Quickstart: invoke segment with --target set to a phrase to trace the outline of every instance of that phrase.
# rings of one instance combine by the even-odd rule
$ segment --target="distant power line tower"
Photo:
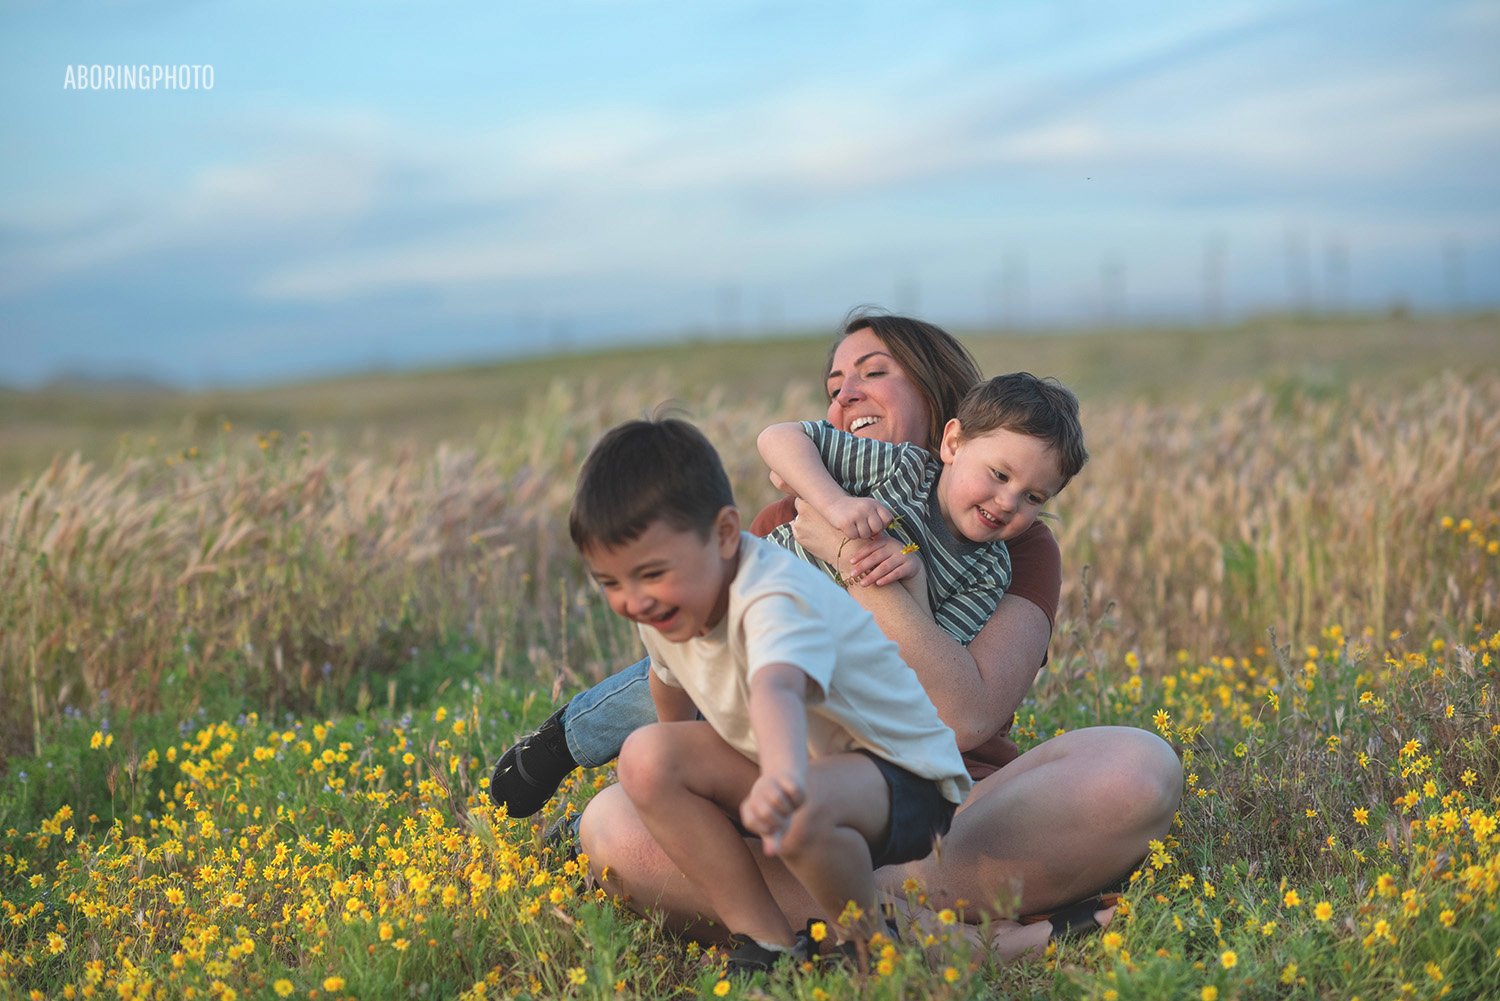
[[[1101,266],[1101,287],[1100,291],[1101,321],[1105,326],[1115,326],[1124,322],[1126,311],[1126,285],[1125,266],[1122,259],[1114,255],[1108,255],[1103,260]]]
[[[1346,313],[1350,306],[1350,270],[1348,249],[1342,239],[1335,237],[1329,241],[1325,250],[1324,308],[1330,314]]]
[[[734,282],[726,282],[719,287],[717,298],[718,328],[722,335],[732,335],[739,332],[741,325],[741,294],[739,285]]]
[[[1004,262],[1001,282],[1003,306],[1002,316],[1004,325],[1007,329],[1018,330],[1028,326],[1028,280],[1026,254],[1020,250],[1006,254]]]
[[[763,332],[771,332],[783,330],[784,325],[784,308],[781,294],[776,291],[768,291],[761,296],[759,304],[759,326]]]
[[[1005,299],[1003,280],[1003,274],[999,269],[986,274],[981,291],[984,316],[986,321],[992,328],[1002,329],[1004,325]]]
[[[905,276],[897,281],[895,291],[896,312],[901,315],[908,316],[915,316],[920,312],[921,304],[921,287],[920,278],[915,274]]]
[[[1442,257],[1445,289],[1449,311],[1456,314],[1462,312],[1466,306],[1465,273],[1465,248],[1463,242],[1456,236],[1445,241]]]
[[[1224,321],[1224,305],[1227,240],[1222,234],[1211,233],[1205,238],[1203,252],[1203,305],[1205,326],[1220,326]]]
[[[1307,238],[1305,232],[1289,227],[1285,240],[1285,254],[1288,295],[1288,307],[1291,312],[1306,314],[1312,312],[1312,285]]]

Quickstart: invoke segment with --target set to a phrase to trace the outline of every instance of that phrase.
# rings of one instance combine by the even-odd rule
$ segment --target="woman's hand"
[[[915,577],[925,568],[915,548],[909,549],[898,540],[884,533],[872,540],[863,540],[847,547],[851,571],[848,580],[861,586],[882,586]]]

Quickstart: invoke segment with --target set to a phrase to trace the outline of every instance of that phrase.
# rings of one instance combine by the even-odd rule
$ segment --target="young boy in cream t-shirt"
[[[767,887],[744,835],[759,838],[765,855],[779,857],[822,908],[841,938],[860,945],[882,928],[872,871],[877,867],[926,857],[971,785],[951,730],[943,724],[921,684],[867,612],[824,574],[780,547],[742,532],[727,477],[712,445],[690,423],[669,419],[629,422],[606,433],[584,463],[569,524],[572,536],[613,611],[637,623],[652,664],[651,684],[660,722],[633,732],[620,754],[619,782],[649,831],[733,935],[729,969],[741,973],[769,967],[809,945],[795,934]],[[863,917],[837,926],[851,900]]]

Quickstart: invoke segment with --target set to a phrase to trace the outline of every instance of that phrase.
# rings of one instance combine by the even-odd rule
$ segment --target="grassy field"
[[[1153,727],[1182,752],[1189,784],[1174,832],[1143,864],[1111,933],[1062,948],[1042,962],[1001,968],[961,939],[896,950],[868,976],[816,969],[752,988],[721,984],[712,960],[598,898],[528,823],[497,815],[478,793],[499,750],[563,696],[636,658],[631,631],[607,614],[569,547],[563,522],[578,461],[601,429],[675,398],[719,445],[745,508],[770,498],[752,438],[770,420],[817,414],[824,340],[704,345],[200,395],[58,390],[0,394],[0,773],[0,997],[826,997],[1313,998],[1482,997],[1500,977],[1500,707],[1500,317],[1263,322],[1226,330],[1101,332],[1030,338],[965,336],[984,368],[1057,375],[1080,392],[1093,460],[1053,509],[1066,569],[1052,658],[1017,720],[1022,745],[1099,721]],[[552,814],[578,807],[608,775],[579,775]]]

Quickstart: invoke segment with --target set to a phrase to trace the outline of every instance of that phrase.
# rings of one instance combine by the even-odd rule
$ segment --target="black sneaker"
[[[566,816],[556,819],[544,830],[542,837],[543,847],[552,849],[555,858],[564,862],[577,860],[581,850],[579,832],[581,813],[572,813]]]
[[[791,950],[779,950],[767,948],[746,935],[736,933],[731,936],[727,944],[725,977],[748,977],[758,973],[768,973],[787,961],[802,962],[808,959],[811,954],[812,943],[805,933],[798,932]]]
[[[563,721],[566,703],[545,720],[537,730],[523,736],[501,756],[494,771],[489,790],[493,803],[506,806],[510,817],[528,817],[539,811],[552,796],[565,778],[578,766],[567,745]]]

